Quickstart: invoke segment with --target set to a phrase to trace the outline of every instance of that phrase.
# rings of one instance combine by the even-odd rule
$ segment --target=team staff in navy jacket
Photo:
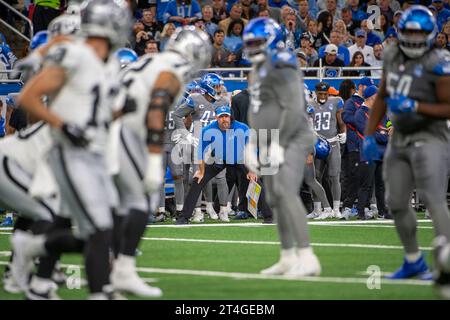
[[[382,177],[382,161],[391,129],[386,128],[387,118],[385,116],[378,126],[377,130],[373,136],[376,141],[377,148],[379,156],[375,161],[370,162],[366,160],[360,147],[360,163],[359,167],[360,173],[360,186],[358,194],[358,219],[365,220],[364,207],[368,207],[369,201],[372,195],[374,185],[375,183],[375,193],[379,215],[389,219],[384,198],[385,187]],[[369,86],[363,91],[364,102],[356,112],[355,117],[355,123],[360,145],[362,146],[364,138],[364,133],[369,115],[370,110],[377,96],[378,90],[376,86]]]
[[[364,101],[363,92],[369,85],[374,85],[374,81],[371,78],[365,77],[358,82],[358,90],[354,92],[350,98],[345,103],[342,118],[347,128],[347,139],[343,158],[344,170],[344,176],[345,176],[343,188],[345,192],[343,199],[343,216],[346,217],[350,215],[351,209],[358,195],[359,181],[359,165],[360,161],[359,146],[359,139],[356,131],[355,116],[356,112],[360,107]]]

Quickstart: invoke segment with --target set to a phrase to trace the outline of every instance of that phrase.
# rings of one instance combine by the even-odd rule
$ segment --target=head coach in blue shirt
[[[256,174],[250,172],[245,168],[244,161],[244,152],[245,146],[248,142],[250,134],[250,128],[245,124],[232,119],[230,106],[224,105],[216,109],[216,120],[202,129],[198,152],[199,169],[194,174],[194,180],[185,200],[183,211],[183,215],[177,220],[176,224],[187,224],[192,215],[195,205],[203,187],[213,178],[223,170],[244,170],[246,178],[246,183],[240,183],[240,194],[245,194],[248,187],[248,180],[257,180]],[[228,217],[226,212],[218,214],[223,221],[228,221]]]

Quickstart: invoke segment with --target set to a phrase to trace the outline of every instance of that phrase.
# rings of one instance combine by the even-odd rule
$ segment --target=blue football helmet
[[[43,30],[36,33],[33,37],[30,43],[30,49],[33,50],[34,50],[39,47],[46,44],[48,41],[49,33],[47,30]]]
[[[279,24],[272,19],[263,17],[260,18],[252,19],[244,29],[243,35],[244,45],[244,55],[253,63],[261,63],[270,52],[284,47],[283,32]]]
[[[429,9],[420,5],[414,5],[407,9],[402,15],[398,25],[398,34],[399,46],[405,55],[411,58],[417,58],[421,56],[432,47],[437,33],[437,27],[436,20]]]
[[[119,60],[121,68],[125,67],[129,64],[134,62],[138,60],[138,55],[132,49],[126,48],[119,48],[115,53],[115,57]]]
[[[325,139],[321,137],[318,137],[318,139],[315,145],[315,154],[316,158],[323,160],[326,160],[330,152],[331,148],[329,142]]]
[[[199,85],[202,90],[211,97],[216,100],[220,99],[221,89],[221,88],[223,84],[224,83],[222,79],[218,74],[212,73],[206,73],[200,80]]]

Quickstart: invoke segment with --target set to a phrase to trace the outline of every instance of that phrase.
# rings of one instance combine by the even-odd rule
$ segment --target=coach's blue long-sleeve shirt
[[[211,147],[213,158],[216,163],[237,164],[244,164],[244,150],[245,146],[248,142],[250,133],[249,127],[245,124],[235,120],[234,119],[231,123],[230,129],[224,131],[219,128],[217,121],[214,121],[210,124],[202,129],[200,142],[198,150],[199,154],[198,153],[199,160],[205,160],[205,151]]]
[[[364,101],[362,97],[357,94],[353,94],[344,104],[344,110],[342,116],[343,121],[346,125],[348,129],[347,132],[347,136],[346,147],[348,152],[352,152],[359,151],[359,140],[358,136],[356,132],[356,127],[355,116],[356,112],[360,107]]]

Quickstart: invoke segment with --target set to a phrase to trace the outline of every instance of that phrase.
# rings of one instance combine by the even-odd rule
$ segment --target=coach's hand
[[[146,173],[144,179],[144,188],[147,193],[153,193],[159,190],[164,180],[165,172],[163,166],[163,158],[162,154],[156,153],[149,153],[147,161]]]
[[[73,124],[68,123],[64,123],[61,129],[66,138],[74,145],[78,147],[86,147],[89,143],[90,141],[85,137],[84,130]]]
[[[257,176],[254,172],[249,171],[247,174],[247,179],[251,181],[257,182],[258,177]]]
[[[204,176],[204,172],[203,172],[199,170],[198,170],[194,173],[193,177],[194,179],[196,178],[197,180],[197,182],[199,185],[202,180]]]
[[[377,148],[377,144],[374,135],[369,135],[371,136],[366,136],[363,143],[363,155],[366,160],[370,162],[374,160],[379,160],[380,156]]]
[[[410,113],[417,112],[418,102],[419,101],[414,100],[402,95],[398,95],[392,98],[386,98],[385,101],[387,104],[389,111],[396,114],[405,113]]]

